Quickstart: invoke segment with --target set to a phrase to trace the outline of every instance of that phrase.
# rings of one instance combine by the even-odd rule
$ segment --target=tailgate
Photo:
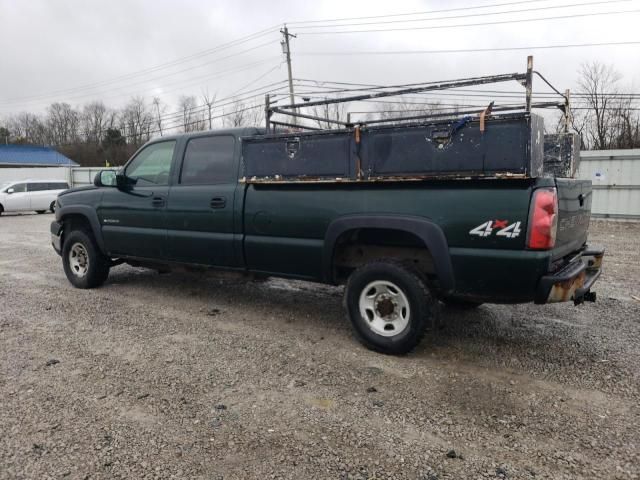
[[[553,253],[553,258],[559,258],[582,247],[586,242],[590,218],[592,195],[592,185],[590,180],[581,180],[565,178],[556,178],[559,212],[556,243]]]

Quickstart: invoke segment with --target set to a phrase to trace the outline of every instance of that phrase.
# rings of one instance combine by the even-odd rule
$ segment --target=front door
[[[240,267],[243,263],[239,246],[241,225],[234,220],[234,203],[237,186],[237,166],[235,149],[239,147],[233,135],[195,136],[188,140],[177,181],[170,189],[167,211],[167,229],[169,259],[175,261],[225,267]]]
[[[105,247],[111,256],[128,256],[155,259],[166,259],[166,228],[165,217],[171,172],[176,142],[173,140],[156,142],[148,145],[137,154],[127,165],[123,172],[131,186],[125,189],[113,188],[106,188],[98,212],[102,228]]]
[[[27,183],[18,183],[6,190],[12,190],[12,193],[8,193],[5,198],[4,205],[5,211],[21,211],[30,209],[30,195],[27,189]]]

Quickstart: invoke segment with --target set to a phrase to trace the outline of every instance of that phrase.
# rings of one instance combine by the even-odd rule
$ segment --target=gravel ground
[[[598,303],[581,305],[517,306],[486,305],[471,313],[442,309],[446,325],[409,356],[397,358],[368,352],[352,338],[341,307],[341,289],[280,280],[263,282],[176,273],[166,274],[124,266],[116,267],[104,287],[92,291],[73,290],[64,277],[60,260],[49,245],[48,227],[52,215],[9,215],[0,217],[0,479],[91,478],[188,478],[217,479],[278,478],[377,479],[574,478],[640,479],[640,224],[593,222],[590,241],[607,246],[604,273],[597,285]]]

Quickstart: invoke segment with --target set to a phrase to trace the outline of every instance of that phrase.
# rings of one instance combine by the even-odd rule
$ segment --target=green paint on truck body
[[[376,234],[385,231],[381,244],[392,245],[397,237],[405,247],[426,247],[410,239],[429,239],[432,256],[441,269],[451,269],[452,285],[439,293],[490,302],[528,302],[534,299],[541,277],[552,271],[555,262],[584,247],[586,240],[591,198],[590,182],[544,178],[460,179],[386,182],[249,184],[238,181],[242,176],[241,147],[242,137],[256,135],[257,129],[235,129],[157,139],[138,151],[128,165],[149,145],[175,140],[175,147],[164,185],[144,185],[140,182],[127,188],[101,187],[67,191],[59,197],[56,221],[63,224],[66,216],[84,206],[94,212],[88,220],[101,247],[109,256],[158,263],[178,263],[239,270],[334,284],[338,279],[326,265],[332,265],[335,244],[328,244],[327,232],[341,220],[341,239],[348,235],[349,223],[355,218],[372,219],[371,230]],[[230,180],[207,184],[185,185],[180,179],[185,167],[185,152],[190,139],[232,135],[236,140],[229,166]],[[533,191],[541,187],[558,187],[560,202],[560,221],[572,218],[558,234],[558,242],[552,251],[533,251],[525,248]],[[485,235],[470,233],[487,222],[496,222],[501,226]],[[383,219],[399,219],[398,225],[415,225],[415,232],[409,234]],[[508,226],[518,235],[499,235],[498,231]],[[433,279],[437,286],[441,272],[436,269]]]

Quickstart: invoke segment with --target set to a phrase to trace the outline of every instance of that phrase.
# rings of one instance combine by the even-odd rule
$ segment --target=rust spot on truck
[[[602,266],[602,264],[604,253],[601,254],[592,256],[588,259],[587,270],[600,270]]]
[[[548,297],[547,302],[551,303],[556,302],[563,302],[570,301],[574,296],[576,291],[584,286],[587,272],[583,271],[578,275],[571,279],[553,284]]]
[[[263,177],[244,177],[240,178],[239,183],[244,184],[297,184],[304,183],[315,184],[338,183],[373,183],[396,182],[418,182],[432,180],[485,180],[508,179],[522,179],[527,178],[527,174],[516,174],[508,172],[497,172],[489,175],[477,174],[462,174],[458,173],[450,174],[435,174],[404,176],[395,176],[391,175],[385,176],[371,176],[364,178],[337,177],[333,178],[310,176],[284,177],[279,175]]]

